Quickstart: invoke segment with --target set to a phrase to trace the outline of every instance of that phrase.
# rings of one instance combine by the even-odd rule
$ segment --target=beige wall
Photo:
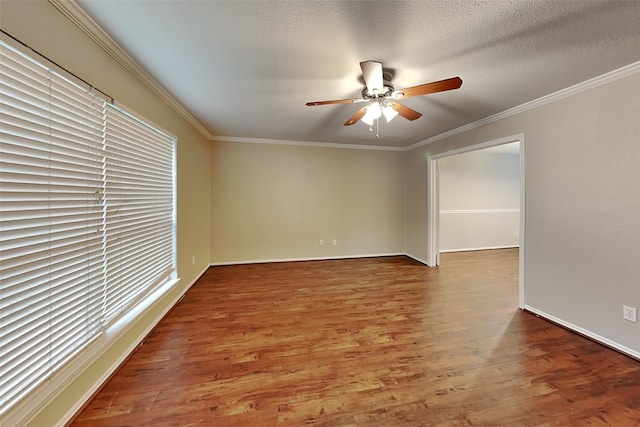
[[[638,280],[637,265],[640,253],[640,132],[640,75],[637,74],[430,144],[410,151],[407,160],[407,253],[425,260],[426,252],[427,220],[425,210],[427,193],[426,158],[428,154],[442,153],[462,147],[524,133],[526,204],[524,254],[524,289],[525,305],[567,325],[640,357],[640,325],[622,320],[622,304],[640,308],[640,288]]]
[[[428,241],[427,236],[427,214],[428,210],[427,197],[427,155],[428,151],[424,150],[414,150],[406,153],[406,163],[405,178],[406,192],[405,199],[406,203],[405,216],[406,253],[426,264]]]
[[[115,345],[65,389],[53,403],[42,412],[32,425],[52,425],[53,420],[59,420],[122,354],[149,325],[158,314],[167,309],[170,302],[190,284],[209,263],[210,255],[209,231],[210,221],[210,142],[194,130],[192,126],[135,79],[49,3],[43,0],[17,1],[1,0],[0,5],[0,25],[2,29],[108,94],[132,111],[177,137],[177,245],[178,273],[181,278],[180,285],[169,294],[162,298],[147,315],[143,316]],[[192,265],[192,256],[196,256],[196,263]]]
[[[245,262],[267,260],[302,259],[404,253],[404,152],[286,145],[218,142],[212,150],[212,188],[211,251],[213,263]],[[319,245],[319,239],[324,239],[324,246]],[[335,238],[337,245],[331,244]]]

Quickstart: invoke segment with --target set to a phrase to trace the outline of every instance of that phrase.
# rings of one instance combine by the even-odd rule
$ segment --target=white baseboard
[[[502,249],[519,248],[519,245],[505,245],[503,246],[494,246],[484,247],[470,248],[448,249],[444,250],[440,250],[440,253],[463,252],[468,251],[478,251],[487,250]]]
[[[432,267],[433,266],[429,266],[426,260],[420,258],[407,253],[404,255],[428,267]]]
[[[364,258],[396,256],[403,256],[407,254],[403,253],[382,253],[380,254],[370,254],[350,255],[340,256],[318,257],[283,258],[269,259],[247,260],[212,262],[210,266],[240,265],[247,264],[272,263],[285,262],[312,261],[335,260],[343,259]]]
[[[250,264],[267,263],[286,262],[309,261],[337,260],[340,259],[367,258],[393,256],[406,256],[426,266],[428,266],[427,262],[420,258],[407,253],[389,253],[387,254],[377,254],[357,255],[353,255],[333,257],[310,257],[298,258],[276,259],[254,260],[250,260],[227,262],[214,262],[209,265],[212,266],[239,265]]]
[[[594,341],[611,348],[635,359],[640,361],[640,352],[634,350],[593,332],[556,317],[545,312],[525,304],[523,309],[552,322],[586,337]]]

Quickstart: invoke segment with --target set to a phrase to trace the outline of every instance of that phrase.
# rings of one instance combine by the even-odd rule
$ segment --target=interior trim
[[[390,151],[405,151],[404,147],[385,146],[360,144],[342,144],[338,143],[316,142],[303,141],[283,140],[259,138],[238,137],[224,136],[213,136],[209,139],[213,141],[230,142],[253,143],[262,144],[283,145],[316,147],[350,149],[371,150]]]
[[[318,257],[285,258],[273,259],[250,260],[234,261],[211,262],[210,267],[232,265],[241,265],[265,263],[293,262],[306,261],[317,261],[338,260],[345,259],[368,258],[382,257],[405,256],[413,257],[405,253],[384,253],[380,254],[359,254],[338,256]]]
[[[258,138],[254,138],[223,136],[214,136],[187,110],[159,84],[129,55],[89,16],[80,8],[74,0],[47,0],[55,7],[144,85],[164,101],[208,139],[218,141],[237,141],[253,143],[268,143],[286,145],[302,145],[312,144],[316,146],[353,149],[383,149],[379,146],[373,145],[356,145],[334,144],[318,142],[306,142],[282,140],[265,140]],[[468,124],[432,137],[405,147],[385,147],[392,151],[408,151],[485,125],[529,110],[620,79],[636,74],[640,72],[640,61],[636,62],[542,97]]]
[[[95,42],[109,55],[114,59],[133,76],[152,92],[155,94],[198,130],[206,138],[210,139],[214,136],[187,110],[154,79],[88,15],[77,4],[74,0],[47,0],[51,4]]]
[[[519,213],[521,209],[516,209],[462,209],[440,210],[440,214],[482,214],[505,213]]]
[[[492,250],[507,249],[511,249],[518,248],[521,246],[518,244],[516,245],[493,246],[482,247],[464,248],[449,249],[445,250],[440,250],[440,253],[454,253],[458,252],[481,251]]]
[[[522,309],[534,315],[542,318],[558,326],[562,327],[600,344],[610,348],[630,357],[640,361],[640,352],[634,350],[621,344],[606,338],[600,335],[561,319],[526,304]]]
[[[427,250],[426,254],[427,266],[439,266],[439,220],[440,216],[439,201],[439,192],[437,164],[437,160],[454,155],[519,141],[520,159],[520,217],[519,234],[520,238],[519,269],[519,307],[525,307],[525,273],[524,255],[526,246],[525,241],[526,208],[525,197],[526,193],[525,184],[525,156],[526,150],[524,133],[500,138],[455,149],[445,152],[427,156],[427,170],[428,174],[427,187]]]
[[[409,146],[404,149],[408,151],[448,137],[472,130],[488,124],[565,98],[615,81],[624,78],[640,73],[640,61],[628,65],[558,91],[490,116],[435,136]]]

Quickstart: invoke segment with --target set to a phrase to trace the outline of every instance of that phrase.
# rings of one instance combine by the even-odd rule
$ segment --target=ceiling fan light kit
[[[421,118],[422,114],[394,100],[401,99],[457,89],[462,85],[461,77],[456,77],[411,87],[396,91],[390,81],[393,76],[390,72],[383,70],[382,63],[375,61],[362,61],[360,65],[364,82],[366,86],[361,93],[361,98],[323,101],[315,101],[306,103],[307,106],[369,102],[367,106],[361,108],[343,124],[349,126],[361,121],[371,127],[383,115],[388,123],[397,115],[411,121]]]
[[[384,115],[387,122],[389,122],[398,115],[398,112],[392,107],[388,105],[386,105],[382,110],[383,115]]]
[[[364,116],[360,120],[365,123],[371,126],[375,120],[379,118],[382,113],[382,108],[378,102],[373,102],[372,104],[366,107],[366,111]]]
[[[375,120],[379,119],[383,114],[388,124],[398,113],[394,108],[387,104],[380,101],[381,100],[377,100],[372,102],[369,106],[365,107],[366,111],[364,116],[359,120],[368,125],[371,126]]]

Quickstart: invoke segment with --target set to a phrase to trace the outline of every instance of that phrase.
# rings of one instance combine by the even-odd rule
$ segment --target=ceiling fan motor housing
[[[390,95],[394,92],[394,88],[391,82],[387,80],[384,80],[383,85],[383,89],[381,90],[374,91],[374,93],[370,93],[366,86],[361,92],[362,98],[367,99],[372,99],[381,97],[385,97]]]

